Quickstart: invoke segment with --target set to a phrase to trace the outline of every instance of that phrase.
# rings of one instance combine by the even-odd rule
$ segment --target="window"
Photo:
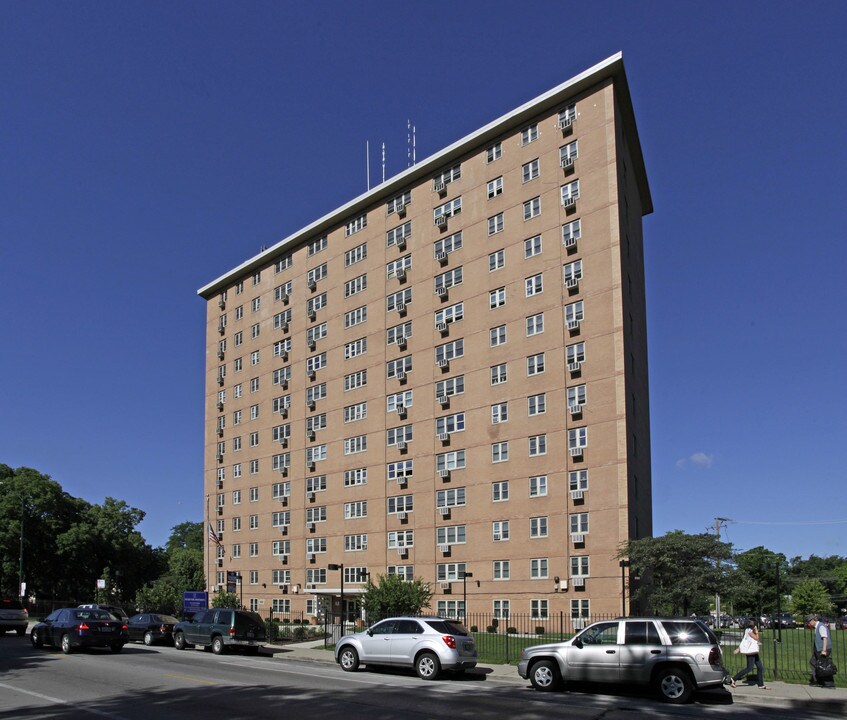
[[[256,297],[258,298],[254,298],[251,302],[251,311],[255,313],[256,312],[260,310],[261,304],[261,298]]]
[[[534,618],[545,619],[549,617],[548,600],[544,599],[531,599],[530,609],[531,615]]]
[[[491,406],[491,423],[496,424],[503,423],[508,421],[508,402],[501,402],[503,403],[498,403]]]
[[[570,534],[587,534],[589,530],[589,514],[586,512],[582,513],[572,513],[569,517]]]
[[[505,442],[499,442],[491,444],[491,457],[492,463],[506,462],[509,458],[509,446],[507,441]]]
[[[349,469],[344,471],[344,487],[350,487],[359,486],[367,484],[367,479],[368,473],[367,468],[358,468],[354,469]]]
[[[261,273],[262,272],[258,271],[252,274],[252,282],[253,286],[259,285],[261,277]]]
[[[389,481],[393,481],[401,479],[408,479],[413,477],[413,460],[406,460],[404,461],[389,463],[387,466],[387,478]]]
[[[588,577],[590,574],[590,564],[588,556],[571,556],[571,566],[570,573],[571,577]]]
[[[307,373],[313,373],[327,366],[327,356],[326,351],[307,358],[306,363],[306,369]]]
[[[434,252],[437,259],[439,253],[443,252],[448,254],[461,248],[463,245],[462,231],[459,231],[434,243]]]
[[[367,369],[349,374],[344,377],[344,392],[349,391],[367,385]]]
[[[525,221],[531,219],[540,215],[541,211],[541,202],[540,197],[535,197],[523,203],[523,218]]]
[[[507,382],[507,364],[503,363],[491,367],[490,369],[491,385],[501,384]]]
[[[386,363],[387,377],[390,378],[398,377],[398,373],[402,373],[407,376],[413,369],[412,360],[412,356],[408,355]]]
[[[565,264],[563,267],[563,280],[566,287],[575,287],[577,283],[583,278],[582,264],[582,260],[578,260],[571,263]]]
[[[506,620],[509,618],[510,608],[510,601],[507,599],[495,599],[493,602],[493,617],[499,619]]]
[[[411,203],[411,191],[407,190],[387,202],[387,210],[386,214],[390,215],[394,213],[400,212]]]
[[[466,492],[464,487],[437,491],[436,496],[436,508],[464,506],[466,503]]]
[[[367,417],[367,402],[363,402],[344,407],[344,422],[347,423],[358,421]]]
[[[528,416],[531,417],[546,413],[546,394],[542,393],[541,394],[530,396],[528,398]]]
[[[441,563],[437,565],[436,580],[440,582],[451,581],[463,581],[467,568],[466,563]]]
[[[529,497],[542,497],[547,495],[547,475],[542,475],[540,476],[534,476],[529,478]]]
[[[347,360],[365,354],[367,351],[367,338],[361,338],[345,344],[344,349],[344,359]]]
[[[548,518],[545,516],[538,517],[530,517],[530,538],[542,538],[548,536]]]
[[[327,518],[326,506],[318,506],[320,507],[308,508],[306,510],[306,523],[325,522]]]
[[[312,256],[328,247],[328,241],[326,236],[324,236],[319,238],[308,243],[307,250],[307,255]]]
[[[540,167],[538,158],[530,161],[522,166],[522,181],[525,183],[539,177]]]
[[[460,214],[462,209],[462,199],[461,196],[436,207],[433,212],[434,221],[436,225],[441,224],[447,218]]]
[[[345,267],[348,267],[367,258],[367,243],[364,243],[345,252]]]
[[[588,472],[587,468],[582,470],[572,471],[568,472],[569,486],[569,491],[584,491],[588,489]]]
[[[580,300],[565,306],[565,319],[570,329],[573,324],[577,325],[584,320],[584,302]]]
[[[323,322],[307,329],[306,336],[309,343],[318,341],[327,337],[328,330],[327,329],[327,323]],[[289,340],[288,350],[290,351],[291,347]]]
[[[307,463],[313,463],[325,461],[327,457],[327,449],[326,445],[318,445],[311,447],[307,447],[305,453]]]
[[[395,446],[401,442],[407,443],[407,444],[413,440],[413,426],[410,424],[407,425],[386,429],[386,443],[388,447]]]
[[[505,305],[506,301],[506,292],[505,287],[501,287],[489,292],[489,299],[490,309],[494,309]]]
[[[569,369],[578,370],[578,367],[571,367],[575,365],[581,365],[585,360],[585,342],[582,342],[567,346],[566,351],[567,362],[569,366]]]
[[[320,584],[326,584],[327,579],[326,568],[306,568],[306,583],[315,585]]]
[[[449,361],[455,359],[460,358],[464,356],[464,340],[460,338],[454,341],[440,345],[435,347],[435,357],[436,363],[443,360]]]
[[[562,205],[569,208],[579,197],[580,192],[579,179],[561,186],[561,197]]]
[[[524,258],[527,259],[541,254],[542,250],[542,235],[537,235],[524,241]]]
[[[233,517],[232,520],[232,527],[233,531],[237,532],[241,531],[241,517]]]
[[[309,299],[307,302],[307,314],[312,315],[327,305],[327,297],[326,293],[321,293],[321,294]]]
[[[232,557],[236,559],[241,557],[241,544],[233,544],[232,547]]]
[[[569,411],[573,414],[580,412],[582,407],[586,404],[586,387],[585,383],[580,385],[567,388],[567,404]]]
[[[571,616],[572,620],[586,619],[590,617],[590,599],[571,599]]]
[[[349,297],[363,291],[367,288],[367,275],[363,274],[349,281],[345,282],[344,289],[344,293],[345,297]]]
[[[465,450],[459,450],[438,454],[436,457],[436,470],[458,470],[466,467],[466,455]]]
[[[387,568],[387,573],[389,576],[396,575],[405,581],[410,582],[414,579],[414,565],[389,565]]]
[[[577,219],[573,221],[562,225],[562,242],[566,247],[570,247],[574,246],[581,236],[581,221]]]
[[[499,142],[497,142],[487,148],[486,153],[486,163],[491,163],[501,158],[502,156],[502,144]]]
[[[495,198],[503,193],[503,177],[501,176],[492,180],[487,183],[487,196],[489,200]]]
[[[234,343],[236,347],[237,347],[243,344],[243,333],[244,332],[240,331],[234,334]]]
[[[489,254],[489,271],[492,272],[505,267],[505,251],[502,249]]]
[[[543,276],[541,272],[525,279],[525,292],[527,298],[543,292]]]
[[[345,503],[344,508],[344,518],[347,519],[365,517],[367,516],[367,501],[357,501],[353,502]]]
[[[436,528],[436,544],[441,545],[466,544],[466,526],[462,525],[456,525],[454,526],[445,526]]]
[[[363,214],[345,224],[345,237],[347,237],[358,232],[367,226],[367,215]]]
[[[527,375],[531,376],[543,373],[545,369],[545,359],[544,352],[527,357]]]
[[[561,167],[567,168],[571,166],[578,156],[578,141],[575,140],[563,146],[559,149]]]
[[[564,129],[570,126],[576,120],[576,111],[575,104],[571,104],[559,112],[558,118],[559,126]]]
[[[490,329],[490,346],[495,347],[506,344],[506,325],[501,325],[494,328]]]
[[[367,451],[367,435],[361,435],[350,438],[346,438],[344,441],[344,454],[349,455]]]
[[[414,547],[414,530],[403,530],[405,531],[388,532],[387,544],[389,549],[394,549],[402,547]]]
[[[492,524],[492,538],[494,542],[503,542],[509,540],[509,520],[493,521]]]
[[[502,232],[504,229],[504,213],[500,213],[488,218],[488,235],[490,236]]]
[[[437,192],[439,189],[439,185],[444,186],[461,178],[461,164],[458,164],[447,170],[444,170],[433,178],[434,188]]]
[[[386,411],[390,413],[396,411],[398,407],[405,408],[409,408],[413,406],[413,390],[409,390],[403,392],[397,393],[387,396],[386,401]]]
[[[539,334],[544,332],[544,313],[539,313],[537,314],[526,318],[526,336],[528,337]]]
[[[521,132],[521,145],[526,145],[538,139],[539,132],[537,123],[525,127]]]
[[[292,292],[292,281],[289,281],[274,288],[274,301],[279,302],[284,300],[286,301],[290,296]]]
[[[529,450],[529,456],[532,457],[546,455],[547,451],[547,442],[546,433],[534,436],[530,436],[528,440]]]
[[[257,392],[259,390],[259,386],[260,382],[258,377],[256,378],[252,378],[250,381],[250,392],[253,393]]]
[[[436,398],[443,397],[448,397],[464,393],[465,388],[464,383],[464,374],[436,382]]]
[[[510,561],[506,560],[497,560],[493,562],[493,580],[510,580]]]
[[[250,421],[258,419],[259,415],[259,405],[255,404],[250,406]]]
[[[386,233],[386,247],[398,246],[402,247],[411,236],[411,221],[409,221],[393,229]]]
[[[388,312],[395,311],[401,308],[405,309],[412,301],[412,288],[407,288],[403,290],[389,295],[386,300],[386,309]]]
[[[412,259],[410,254],[386,264],[386,274],[388,279],[398,277],[402,278],[412,269]]]
[[[448,288],[456,286],[463,283],[463,267],[459,267],[455,269],[436,276],[434,279],[434,289],[437,294],[440,288]]]
[[[461,432],[465,430],[465,412],[453,414],[436,418],[436,434],[446,433],[451,434],[457,432]]]
[[[394,514],[404,512],[409,512],[413,511],[413,495],[408,495],[392,496],[387,498],[387,514]]]
[[[327,277],[328,272],[326,263],[325,263],[311,269],[307,273],[307,284],[310,286]]]
[[[353,534],[351,535],[346,535],[344,539],[344,548],[345,552],[363,551],[367,550],[368,544],[367,538],[368,538],[367,534]]]
[[[532,558],[530,561],[530,579],[546,579],[548,576],[548,558]]]
[[[249,438],[250,447],[257,447],[259,444],[259,432],[251,432]]]
[[[259,525],[259,519],[258,515],[249,515],[249,526],[250,530],[258,529]]]
[[[251,326],[251,339],[255,339],[259,337],[260,333],[260,325],[257,323]]]
[[[367,321],[367,306],[362,306],[346,313],[345,312],[344,318],[345,328],[349,328]]]

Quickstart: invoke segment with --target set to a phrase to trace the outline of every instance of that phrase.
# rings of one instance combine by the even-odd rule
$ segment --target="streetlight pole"
[[[466,583],[468,577],[473,577],[473,573],[469,572],[462,571],[463,589],[463,622],[467,623],[467,581]]]
[[[622,559],[618,562],[621,569],[621,582],[622,604],[622,617],[627,617],[626,608],[626,568],[630,567],[630,560],[626,559]]]

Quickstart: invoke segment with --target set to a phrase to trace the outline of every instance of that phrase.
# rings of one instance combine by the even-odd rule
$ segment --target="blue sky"
[[[845,445],[845,233],[843,220],[847,98],[842,60],[847,8],[844,2],[439,2],[27,2],[6,0],[0,11],[0,462],[46,471],[70,493],[98,503],[111,494],[148,513],[141,530],[152,545],[163,545],[173,525],[202,518],[204,303],[195,294],[202,285],[366,189],[365,143],[370,140],[373,184],[382,176],[377,147],[387,143],[387,176],[406,169],[406,119],[417,127],[417,155],[421,159],[620,50],[624,55],[656,211],[645,219],[655,531],[703,532],[718,516],[733,519],[721,532],[741,550],[761,545],[788,555],[847,555],[847,510],[842,455]]]

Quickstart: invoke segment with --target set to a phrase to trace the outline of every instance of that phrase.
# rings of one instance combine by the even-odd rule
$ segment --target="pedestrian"
[[[767,689],[763,679],[763,664],[759,656],[759,633],[757,624],[754,621],[750,626],[745,629],[744,636],[734,654],[742,654],[746,656],[746,667],[734,675],[730,680],[731,687],[735,689],[737,681],[752,673],[755,665],[757,676],[757,685],[759,689]]]
[[[818,672],[820,658],[825,658],[831,656],[831,643],[829,629],[828,625],[824,622],[818,614],[812,614],[805,617],[805,626],[814,631],[814,640],[812,648],[812,655],[810,659],[811,673],[810,686],[819,686],[831,688],[835,687],[834,681],[832,677],[821,677]]]

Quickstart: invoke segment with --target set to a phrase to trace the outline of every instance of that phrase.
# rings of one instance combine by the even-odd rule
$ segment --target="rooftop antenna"
[[[382,146],[382,181],[384,184],[385,180],[386,158],[385,144],[383,141]]]
[[[370,179],[369,156],[369,141],[366,141],[366,166],[367,186],[367,190],[370,191]]]
[[[416,149],[415,126],[412,125],[410,119],[407,119],[407,167],[410,167],[416,163]]]

